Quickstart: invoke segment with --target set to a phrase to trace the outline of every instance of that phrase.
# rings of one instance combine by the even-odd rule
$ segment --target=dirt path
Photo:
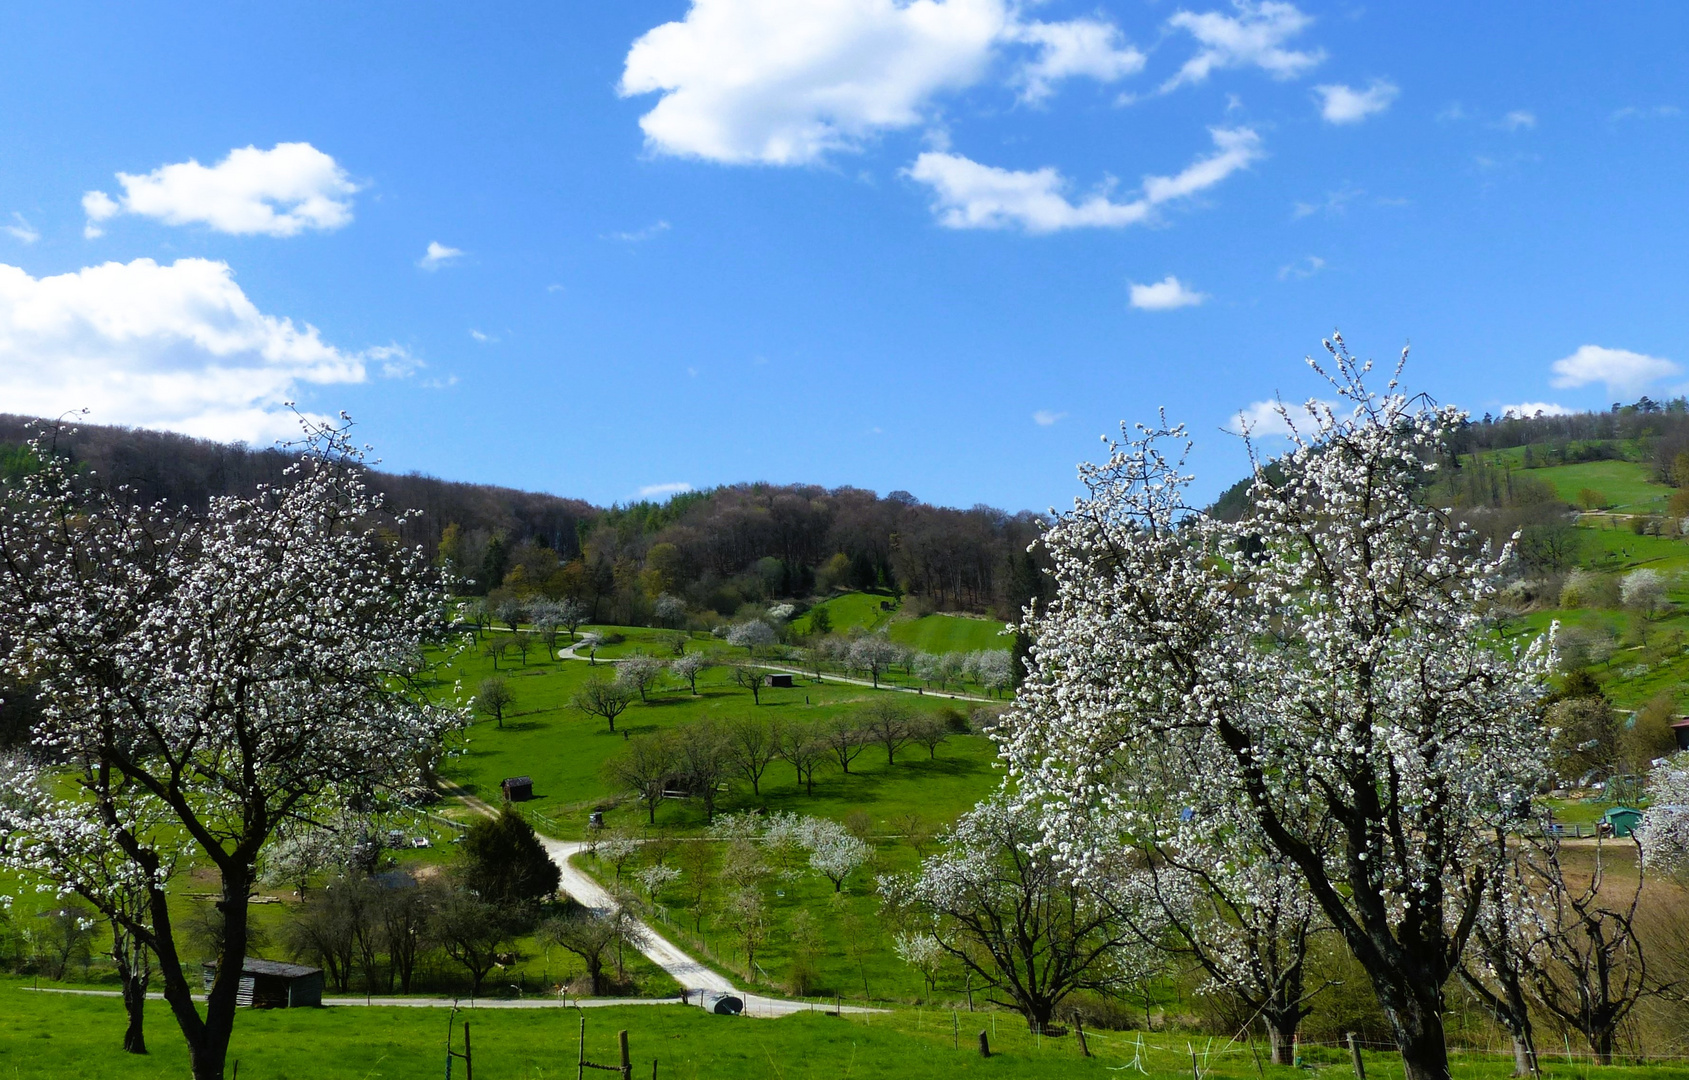
[[[638,947],[640,952],[661,968],[686,990],[688,1000],[701,991],[733,994],[744,1000],[746,1016],[774,1017],[817,1009],[813,1004],[746,993],[735,988],[731,981],[690,956],[641,921],[644,939]],[[588,847],[584,842],[559,840],[538,834],[550,858],[560,871],[562,889],[584,906],[602,911],[615,910],[618,902],[594,878],[573,865],[571,858]],[[489,817],[497,815],[494,807],[454,784],[442,781],[441,787],[475,811]],[[882,1011],[856,1006],[844,1006],[841,1011],[853,1013]],[[421,1004],[420,999],[391,999],[391,1004]],[[536,1007],[553,1003],[548,999],[531,999],[536,1004],[510,1007]],[[653,1002],[655,999],[620,999],[627,1004]]]

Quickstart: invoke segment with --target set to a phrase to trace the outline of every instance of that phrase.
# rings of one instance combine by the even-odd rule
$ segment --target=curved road
[[[637,949],[684,987],[688,998],[702,991],[733,994],[744,1000],[746,1016],[773,1017],[817,1010],[814,1004],[749,994],[735,988],[729,980],[688,955],[641,920],[639,924],[644,936]],[[571,857],[587,849],[584,842],[559,840],[537,834],[560,873],[562,889],[586,907],[602,911],[614,910],[618,903],[595,879],[573,865]],[[442,782],[444,789],[475,811],[490,817],[497,811],[489,804],[454,784]],[[841,1011],[848,1013],[879,1012],[883,1010],[843,1005]],[[635,1003],[633,998],[622,1003]]]

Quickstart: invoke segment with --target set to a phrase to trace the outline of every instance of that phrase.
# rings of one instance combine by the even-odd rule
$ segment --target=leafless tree
[[[594,678],[588,680],[579,687],[571,698],[572,707],[587,714],[604,718],[611,732],[615,732],[615,720],[632,704],[635,694],[633,690],[612,679]]]
[[[850,771],[850,763],[863,752],[867,744],[864,733],[859,726],[847,717],[840,717],[822,727],[822,736],[828,748],[840,765],[843,772],[848,775]]]
[[[775,725],[758,716],[736,718],[728,723],[725,733],[724,749],[732,768],[752,786],[753,794],[760,795],[760,780],[779,752],[779,733]]]
[[[913,734],[909,709],[900,702],[881,697],[869,703],[861,714],[861,727],[869,739],[884,748],[888,756],[888,764],[895,764],[895,753],[910,741]]]
[[[807,795],[813,795],[815,769],[825,760],[831,751],[824,735],[813,722],[789,722],[781,725],[778,731],[779,738],[777,749],[779,756],[796,770],[798,781],[805,785]]]
[[[655,824],[655,808],[680,765],[673,737],[664,733],[632,739],[621,753],[606,761],[603,772],[610,782],[635,792],[640,801],[647,806],[649,824]]]

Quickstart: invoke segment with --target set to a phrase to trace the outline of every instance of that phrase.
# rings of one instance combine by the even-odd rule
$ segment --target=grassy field
[[[615,1062],[617,1030],[627,1029],[635,1077],[649,1076],[653,1059],[663,1080],[872,1080],[994,1077],[1017,1080],[1119,1076],[1124,1071],[1169,1080],[1191,1077],[1193,1053],[1203,1077],[1215,1080],[1289,1080],[1305,1070],[1264,1065],[1248,1045],[1178,1032],[1086,1033],[1094,1058],[1081,1058],[1074,1036],[1035,1038],[1008,1014],[904,1010],[867,1016],[796,1015],[776,1020],[719,1017],[679,1005],[597,1009],[461,1010],[454,1046],[461,1049],[462,1020],[470,1021],[477,1076],[487,1080],[558,1080],[573,1075],[581,1015],[586,1016],[586,1053],[592,1061]],[[238,1017],[231,1056],[244,1080],[384,1080],[443,1075],[446,1009],[337,1007],[328,1009],[247,1011]],[[0,1076],[10,1080],[154,1080],[188,1075],[184,1045],[161,1002],[149,1004],[146,1058],[120,1053],[123,1011],[117,999],[37,994],[10,980],[0,983]],[[1548,1080],[1679,1080],[1689,1075],[1682,1066],[1611,1066],[1596,1070],[1544,1056]],[[1455,1052],[1453,1075],[1460,1080],[1500,1080],[1511,1072],[1511,1058]],[[1401,1061],[1389,1052],[1366,1053],[1367,1076],[1387,1080],[1402,1077]],[[1347,1054],[1334,1048],[1304,1046],[1305,1061],[1316,1068],[1334,1067],[1347,1076]],[[976,1049],[979,1031],[986,1030],[994,1056],[983,1060]]]
[[[1581,506],[1580,493],[1587,488],[1603,495],[1606,508],[1626,513],[1649,513],[1662,511],[1674,488],[1656,482],[1651,466],[1636,461],[1608,460],[1525,469],[1521,474],[1549,483],[1561,499],[1574,506]],[[1520,460],[1520,452],[1516,451],[1507,460],[1516,467]]]
[[[636,703],[617,720],[617,733],[611,734],[603,721],[570,709],[569,698],[584,680],[608,672],[579,661],[550,662],[539,650],[525,667],[504,663],[500,671],[516,700],[501,729],[483,718],[469,730],[461,753],[447,763],[444,775],[475,793],[496,802],[502,778],[527,774],[534,779],[535,800],[525,805],[543,830],[567,839],[580,836],[589,812],[617,796],[601,777],[602,764],[631,738],[709,718],[723,721],[752,714],[783,720],[830,720],[860,707],[878,692],[867,688],[833,682],[814,684],[802,677],[793,689],[764,689],[758,706],[748,691],[732,685],[725,669],[710,669],[700,678],[698,696],[681,686],[651,694],[649,703]],[[926,762],[924,749],[909,747],[889,769],[883,753],[870,749],[857,759],[848,778],[835,769],[818,772],[815,797],[799,794],[790,768],[776,762],[758,799],[741,784],[720,801],[727,811],[754,805],[838,817],[859,808],[886,819],[915,808],[947,822],[982,797],[997,783],[991,744],[978,736],[963,736],[940,748],[938,761]],[[493,671],[485,657],[465,651],[452,666],[442,688],[458,677],[468,692]],[[668,802],[659,811],[659,823],[682,831],[702,827],[702,812],[687,802]],[[936,712],[952,706],[944,699],[906,695],[898,699],[909,708]],[[632,806],[607,810],[607,824],[644,816]]]
[[[933,653],[962,652],[1011,648],[1011,639],[1002,634],[1003,624],[997,620],[969,618],[935,614],[912,620],[892,623],[887,634],[892,640],[921,652]]]
[[[799,635],[807,635],[813,631],[813,611],[826,610],[831,633],[843,634],[856,629],[867,631],[876,630],[894,615],[900,602],[888,593],[866,592],[852,592],[836,596],[815,606],[790,624],[793,632]],[[889,603],[893,606],[890,612],[881,608],[881,603]]]

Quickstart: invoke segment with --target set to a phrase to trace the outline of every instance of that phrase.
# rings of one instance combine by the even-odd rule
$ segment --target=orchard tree
[[[571,643],[575,640],[577,628],[590,617],[590,609],[577,599],[565,598],[557,603],[554,613],[570,637]]]
[[[823,735],[813,721],[792,721],[780,725],[777,731],[778,740],[777,749],[779,757],[794,767],[798,782],[804,784],[808,795],[813,796],[815,770],[826,760],[831,751]]]
[[[672,674],[686,682],[692,694],[697,697],[697,678],[713,663],[704,653],[694,653],[684,654],[669,662],[668,669]]]
[[[642,703],[648,702],[648,695],[667,668],[668,665],[658,658],[641,653],[635,653],[619,663],[617,667],[617,682],[622,685],[637,692]]]
[[[777,640],[777,635],[773,627],[763,620],[752,620],[735,625],[728,633],[726,638],[728,645],[745,648],[750,655],[755,655],[757,649],[773,645]]]
[[[1144,811],[1140,752],[1172,746],[1195,770],[1187,781],[1239,806],[1271,855],[1292,866],[1367,973],[1404,1059],[1406,1080],[1448,1080],[1443,988],[1454,973],[1503,855],[1494,838],[1530,821],[1530,798],[1545,776],[1541,735],[1534,713],[1549,666],[1544,642],[1522,650],[1495,634],[1485,617],[1512,555],[1488,549],[1469,527],[1424,500],[1427,476],[1464,414],[1407,397],[1393,377],[1382,396],[1365,388],[1367,370],[1334,338],[1331,383],[1344,404],[1280,410],[1293,447],[1271,470],[1258,465],[1243,521],[1222,522],[1186,505],[1182,459],[1165,456],[1168,441],[1189,448],[1183,429],[1157,430],[1112,446],[1109,461],[1080,471],[1088,493],[1045,534],[1058,595],[1022,621],[1031,638],[1030,671],[998,735],[1022,791],[1055,807],[1063,828],[1132,828]]]
[[[1142,919],[1137,930],[1120,916],[1134,890],[1120,875],[1119,864],[1096,863],[1085,876],[1074,875],[1045,838],[1040,809],[1017,803],[1000,792],[961,817],[946,837],[941,852],[924,859],[917,874],[880,878],[878,888],[891,906],[906,915],[945,952],[1001,996],[992,1000],[1020,1012],[1035,1033],[1052,1022],[1061,1003],[1076,990],[1116,990],[1148,974],[1153,952],[1139,945]]]
[[[248,910],[264,849],[283,825],[410,783],[435,761],[443,735],[463,722],[459,712],[430,704],[422,691],[424,646],[444,633],[447,599],[421,551],[400,549],[374,524],[385,516],[379,499],[366,491],[362,455],[343,426],[310,426],[301,456],[277,485],[261,485],[252,496],[214,498],[203,514],[143,504],[125,489],[108,490],[76,470],[45,435],[32,443],[40,467],[0,492],[0,637],[6,674],[35,681],[45,707],[28,759],[4,775],[6,864],[89,901],[154,954],[166,1001],[184,1035],[195,1080],[222,1077],[249,933]],[[222,929],[203,1011],[194,999],[199,973],[185,970],[167,897],[169,869],[180,861],[206,865],[218,873]],[[93,867],[97,862],[147,898],[139,907],[117,902]]]
[[[1679,753],[1653,772],[1649,785],[1649,803],[1636,834],[1647,870],[1682,883],[1689,883],[1689,753]]]
[[[877,689],[879,677],[905,655],[899,647],[880,635],[867,635],[851,644],[847,660],[852,668],[870,673],[873,684]]]
[[[649,824],[655,825],[655,809],[679,767],[679,758],[673,738],[665,732],[629,740],[624,750],[606,761],[603,770],[605,779],[635,793],[638,799],[647,806]]]
[[[514,697],[503,677],[493,676],[482,680],[479,685],[474,701],[475,708],[483,714],[495,719],[497,728],[502,729],[502,723],[505,712],[514,702]]]
[[[584,713],[605,719],[611,732],[615,732],[615,721],[633,702],[635,691],[618,680],[606,678],[592,678],[583,683],[571,697],[571,706]]]

